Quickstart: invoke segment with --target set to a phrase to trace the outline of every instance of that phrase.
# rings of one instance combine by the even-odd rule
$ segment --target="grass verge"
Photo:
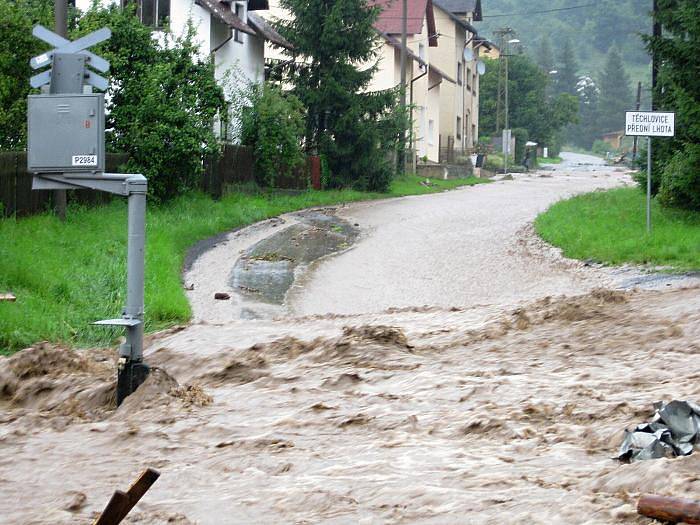
[[[126,201],[119,199],[108,205],[96,208],[71,207],[65,224],[49,213],[22,219],[5,219],[0,221],[0,292],[11,291],[18,297],[15,303],[0,302],[0,354],[7,354],[42,340],[85,346],[112,344],[122,330],[90,326],[92,321],[120,316],[125,297],[126,219]],[[406,176],[395,180],[388,194],[368,193],[349,190],[335,191],[309,191],[294,195],[234,192],[217,201],[201,194],[184,195],[165,206],[149,207],[147,219],[146,274],[146,330],[151,331],[187,321],[192,315],[181,283],[181,269],[187,249],[197,241],[213,235],[287,212],[315,206],[331,205],[345,202],[437,192],[486,181],[482,179],[431,180],[431,186],[423,185],[420,177]]]
[[[558,156],[556,157],[538,157],[537,159],[537,163],[541,165],[544,164],[559,164],[564,160],[560,157]]]
[[[646,234],[646,213],[645,196],[636,188],[622,188],[602,192],[589,193],[556,203],[535,220],[535,229],[544,240],[562,249],[565,256],[577,259],[589,259],[608,264],[634,263],[667,266],[679,271],[700,270],[700,213],[664,208],[652,201],[652,234]]]

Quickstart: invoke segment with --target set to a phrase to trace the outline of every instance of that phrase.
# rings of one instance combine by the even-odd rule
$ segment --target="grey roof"
[[[433,0],[433,4],[439,8],[443,11],[454,21],[466,30],[476,35],[478,30],[465,20],[461,18],[444,5],[446,3],[445,0]],[[448,3],[451,0],[447,0]]]
[[[455,80],[453,79],[438,68],[426,62],[408,48],[406,49],[408,58],[416,61],[420,66],[425,67],[432,71],[448,82],[455,84]],[[397,49],[401,49],[401,42],[396,38],[388,34],[378,31],[381,37],[385,39],[388,44]]]
[[[435,0],[435,3],[444,9],[456,14],[465,14],[470,12],[474,13],[473,20],[476,21],[481,21],[482,17],[481,0]]]
[[[196,4],[202,7],[222,22],[232,28],[252,35],[256,34],[255,30],[243,22],[231,9],[230,4],[229,4],[215,0],[195,0]]]
[[[293,46],[283,37],[263,18],[255,13],[249,12],[248,15],[248,24],[267,40],[276,45],[289,50],[293,50]]]

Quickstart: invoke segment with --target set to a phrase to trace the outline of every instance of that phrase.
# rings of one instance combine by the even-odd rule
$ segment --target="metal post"
[[[636,111],[640,111],[641,101],[641,94],[642,84],[640,80],[637,87],[636,106]],[[638,136],[634,136],[633,143],[633,154],[632,156],[634,162],[637,158],[638,148]]]
[[[651,185],[652,163],[652,140],[650,136],[648,138],[647,165],[647,194],[646,205],[647,203],[646,216],[647,232],[650,233],[651,231]]]
[[[144,176],[136,175],[126,180],[128,188],[128,236],[127,259],[127,295],[123,318],[133,323],[127,325],[127,338],[125,343],[120,346],[120,352],[117,387],[117,405],[121,404],[124,398],[133,393],[146,378],[149,370],[147,365],[143,362],[144,276],[145,242],[145,224],[147,181]]]
[[[405,118],[407,108],[406,104],[407,64],[407,0],[402,0],[402,21],[400,60],[400,105]],[[406,173],[406,145],[405,143],[406,137],[404,132],[400,147],[400,152],[399,167],[402,174]],[[412,115],[409,119],[411,127],[410,133],[412,134],[412,128],[413,124]],[[412,108],[409,110],[412,112]]]
[[[508,133],[509,127],[509,85],[508,87],[509,79],[508,56],[508,43],[506,40],[505,51],[505,121],[505,137],[507,140],[504,150],[504,174],[508,174],[508,159],[510,151],[510,134]]]

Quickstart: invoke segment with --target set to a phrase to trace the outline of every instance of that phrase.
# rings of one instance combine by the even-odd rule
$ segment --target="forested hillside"
[[[558,137],[559,141],[590,149],[607,133],[623,129],[625,110],[633,109],[637,82],[642,81],[641,108],[647,108],[650,102],[651,72],[649,55],[645,47],[642,36],[651,33],[651,18],[652,0],[529,0],[482,0],[484,22],[479,23],[479,31],[497,44],[503,44],[497,30],[508,28],[514,30],[504,39],[520,41],[508,47],[508,55],[524,55],[537,65],[546,78],[550,97],[560,94],[573,95],[578,101],[578,117]],[[483,101],[484,121],[488,121],[488,101]],[[528,123],[520,123],[526,129]]]
[[[617,47],[625,65],[633,80],[646,80],[649,59],[638,33],[651,33],[649,14],[652,6],[652,0],[530,0],[526,2],[519,0],[482,0],[484,20],[477,25],[481,33],[492,39],[494,28],[512,27],[523,44],[525,52],[536,59],[544,38],[549,39],[555,56],[559,54],[567,38],[571,38],[581,74],[595,76],[603,69],[607,52],[613,46]]]

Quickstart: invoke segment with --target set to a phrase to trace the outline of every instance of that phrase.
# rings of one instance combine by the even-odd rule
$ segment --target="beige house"
[[[431,0],[408,0],[407,33],[407,101],[412,107],[409,135],[409,147],[414,151],[416,158],[439,162],[440,128],[442,89],[447,85],[455,84],[454,78],[443,71],[433,59],[439,48],[438,32],[435,22],[434,8]],[[375,25],[380,36],[378,69],[368,89],[375,91],[393,88],[400,85],[401,27],[401,15],[402,5],[399,0],[376,0],[374,5],[379,5],[382,10]]]
[[[481,0],[407,0],[407,100],[412,106],[409,143],[417,158],[439,163],[442,150],[450,149],[456,154],[467,153],[478,139],[478,107],[479,77],[476,66],[479,53],[486,41],[478,37],[471,22],[481,20]],[[368,88],[371,92],[394,88],[400,85],[400,75],[402,0],[373,0],[373,4],[382,8],[375,26],[378,36],[378,68]],[[270,9],[264,14],[272,18],[284,19],[290,15],[279,7],[279,0],[270,0]],[[265,56],[278,60],[288,60],[289,56],[277,48],[266,49]],[[467,60],[464,55],[465,48],[471,51],[473,59]]]

